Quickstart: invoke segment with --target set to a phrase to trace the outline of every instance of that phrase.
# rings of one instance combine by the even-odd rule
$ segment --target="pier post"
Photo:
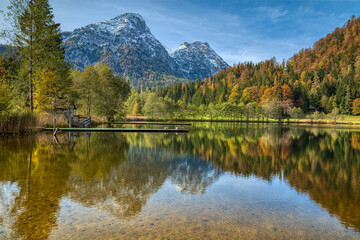
[[[55,136],[57,131],[56,128],[56,118],[54,118],[53,125],[53,135]]]
[[[72,126],[72,124],[74,116],[74,107],[75,109],[74,105],[71,105],[70,110],[69,117],[68,121],[69,119],[69,128],[73,127]]]

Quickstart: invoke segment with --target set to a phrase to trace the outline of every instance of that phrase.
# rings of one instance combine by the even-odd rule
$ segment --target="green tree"
[[[94,110],[97,115],[101,116],[106,117],[108,121],[113,121],[116,116],[122,116],[125,112],[125,102],[130,92],[130,88],[129,83],[125,81],[119,76],[115,76],[110,68],[105,64],[102,65],[98,64],[94,66],[99,76],[99,83],[93,85],[94,99]]]
[[[143,108],[143,112],[145,115],[146,116],[154,118],[159,118],[164,116],[166,107],[164,102],[161,98],[157,96],[157,94],[153,92],[149,92],[147,95],[145,103]]]
[[[233,115],[232,108],[232,104],[228,102],[226,102],[221,104],[220,110],[222,114],[222,116],[229,120],[230,118],[231,120],[232,113]]]
[[[254,117],[256,114],[257,103],[255,102],[251,102],[247,104],[246,103],[245,110],[245,114],[247,118],[247,120],[248,122],[250,117]]]
[[[241,104],[238,104],[236,113],[238,117],[240,116],[241,121],[245,112],[245,104],[243,103],[239,103]]]
[[[268,101],[263,105],[264,111],[266,116],[271,118],[281,120],[283,116],[283,109],[282,102],[281,102],[277,100],[271,100],[273,101]]]
[[[175,114],[179,109],[179,107],[173,100],[168,97],[165,97],[162,101],[165,109],[164,110],[165,115],[164,116],[168,119],[173,119],[173,118]]]
[[[311,86],[311,88],[309,92],[309,97],[310,103],[312,107],[317,108],[320,106],[320,83],[319,78],[316,72],[315,71],[313,82]]]
[[[0,78],[0,114],[4,112],[6,112],[10,109],[10,105],[11,97],[10,89]]]
[[[211,102],[208,106],[208,113],[210,116],[210,120],[212,121],[214,116],[216,115],[216,106],[212,103]]]
[[[352,110],[352,100],[351,91],[349,86],[346,87],[346,92],[344,106],[344,113],[347,114],[351,114]]]
[[[326,106],[328,101],[329,101],[329,98],[325,95],[323,95],[320,100],[320,108],[321,106],[322,110],[326,110]]]
[[[72,83],[69,74],[69,64],[64,61],[64,49],[61,44],[62,42],[60,26],[54,22],[54,16],[48,0],[10,0],[9,11],[9,18],[12,24],[12,32],[8,35],[18,53],[20,58],[19,81],[16,87],[20,88],[22,93],[28,95],[30,110],[33,111],[34,107],[34,101],[33,97],[34,89],[34,79],[35,73],[39,73],[43,70],[54,72],[55,76],[55,83],[59,89],[54,96],[58,102],[64,99]],[[24,90],[24,86],[28,87],[28,91]]]
[[[133,88],[132,87],[130,94],[130,95],[125,104],[126,104],[127,109],[127,113],[129,114],[133,114],[134,105],[137,103],[138,103],[138,107],[140,111],[141,112],[142,112],[141,110],[143,105],[141,103],[143,102],[140,99],[140,94]]]
[[[2,112],[6,112],[10,110],[12,105],[12,100],[15,96],[14,97],[14,93],[11,88],[12,81],[17,69],[17,63],[14,57],[12,56],[2,56],[4,57],[0,57],[0,113]]]
[[[262,116],[264,112],[263,107],[261,105],[257,105],[256,108],[256,112],[258,120],[259,121],[260,120],[260,116]]]
[[[304,118],[304,113],[300,107],[294,107],[291,112],[291,117],[294,119],[300,119]]]
[[[339,115],[339,109],[336,107],[332,110],[331,115],[332,119],[334,119],[336,125],[336,121]]]
[[[95,91],[93,90],[99,86],[99,74],[94,67],[95,66],[89,65],[84,69],[79,78],[76,79],[75,86],[78,92],[79,98],[77,102],[84,111],[84,112],[87,116],[92,114],[93,104],[94,106],[93,100],[95,96]]]

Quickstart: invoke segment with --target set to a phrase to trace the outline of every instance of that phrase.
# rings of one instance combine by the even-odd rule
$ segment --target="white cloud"
[[[260,14],[264,14],[268,17],[269,17],[272,22],[276,22],[282,17],[287,15],[288,11],[283,9],[279,7],[274,7],[262,6],[264,7],[259,7],[258,10]]]

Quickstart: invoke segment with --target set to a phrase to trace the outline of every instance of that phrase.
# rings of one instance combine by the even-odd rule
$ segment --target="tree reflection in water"
[[[14,200],[10,215],[1,216],[0,221],[1,225],[9,219],[16,219],[11,223],[12,232],[10,238],[17,238],[18,235],[25,239],[44,239],[48,238],[50,232],[56,225],[57,213],[62,196],[67,193],[67,178],[71,170],[69,164],[72,158],[73,153],[67,150],[68,145],[54,145],[49,143],[47,136],[40,136],[36,137],[13,138],[2,140],[1,148],[0,173],[1,181],[17,185],[19,192]]]
[[[97,134],[75,137],[62,134],[58,136],[58,144],[53,143],[51,135],[3,138],[0,145],[0,230],[7,238],[42,239],[48,238],[51,230],[57,226],[57,220],[61,199],[66,197],[87,207],[103,210],[120,219],[134,218],[140,213],[150,197],[160,189],[168,178],[180,192],[187,194],[204,194],[208,188],[226,172],[241,176],[254,176],[270,181],[278,175],[299,192],[306,193],[331,214],[337,216],[345,226],[350,226],[360,231],[360,133],[346,130],[319,128],[287,127],[259,124],[250,125],[230,124],[199,124],[192,127],[189,134],[179,136],[160,134]]]

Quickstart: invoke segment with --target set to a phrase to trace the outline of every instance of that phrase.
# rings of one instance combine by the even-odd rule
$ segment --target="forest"
[[[7,17],[10,27],[0,34],[11,42],[11,48],[0,57],[0,128],[2,133],[16,127],[20,131],[24,131],[26,127],[42,119],[49,119],[53,116],[65,113],[73,104],[78,113],[95,116],[104,121],[112,121],[130,115],[162,119],[245,120],[249,121],[292,119],[321,119],[328,117],[335,119],[340,115],[360,115],[360,18],[351,17],[344,26],[316,42],[312,48],[304,49],[286,61],[279,63],[275,58],[257,63],[247,62],[232,66],[202,80],[175,83],[171,85],[144,89],[130,89],[130,82],[117,75],[106,65],[87,66],[83,71],[73,70],[69,63],[65,61],[60,24],[55,23],[51,7],[48,0],[11,0]]]
[[[286,118],[304,118],[306,114],[311,114],[309,118],[322,118],[327,114],[335,117],[340,114],[349,115],[360,115],[360,34],[360,19],[353,16],[342,28],[338,28],[332,33],[315,43],[312,48],[302,50],[287,61],[279,64],[275,58],[257,63],[248,62],[232,66],[206,78],[202,81],[198,80],[194,82],[176,84],[152,89],[133,91],[128,101],[128,114],[142,114],[153,117],[165,114],[177,117],[202,117],[212,119],[223,116],[230,118],[268,117],[277,119]],[[149,108],[148,103],[157,103],[153,108]]]

